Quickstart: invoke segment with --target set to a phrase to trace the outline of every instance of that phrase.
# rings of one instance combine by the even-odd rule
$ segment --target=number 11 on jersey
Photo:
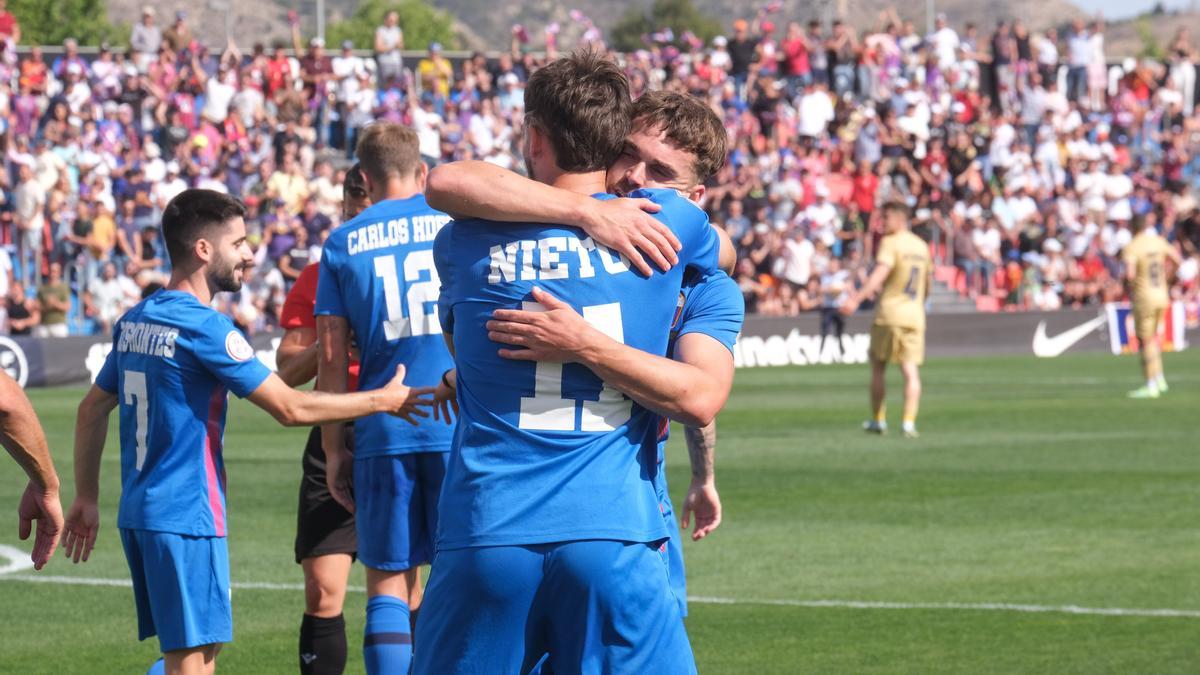
[[[533,397],[521,397],[518,428],[547,431],[562,431],[605,432],[614,430],[628,421],[632,415],[632,401],[602,382],[597,400],[565,398],[563,388],[563,363],[536,362]],[[582,316],[589,324],[617,342],[624,343],[623,326],[620,303],[583,307]],[[545,307],[535,302],[524,302],[522,309],[526,311],[546,311]],[[575,423],[577,405],[582,407],[579,427]]]

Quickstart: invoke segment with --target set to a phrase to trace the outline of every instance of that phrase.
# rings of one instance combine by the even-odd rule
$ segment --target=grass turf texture
[[[1045,360],[1014,358],[943,360],[927,363],[920,440],[899,438],[899,374],[889,374],[892,436],[880,438],[862,434],[868,372],[861,366],[742,370],[720,423],[717,465],[726,521],[708,540],[686,546],[690,594],[741,600],[743,604],[692,604],[688,624],[701,672],[920,673],[1195,673],[1200,659],[1200,619],[1044,614],[933,609],[860,609],[759,605],[754,600],[844,600],[926,603],[994,603],[1200,610],[1199,465],[1194,418],[1200,399],[1200,351],[1166,356],[1171,393],[1156,401],[1128,401],[1124,393],[1139,381],[1136,359],[1091,355]],[[0,673],[140,672],[156,658],[157,642],[138,643],[130,589],[0,581],[4,629],[0,633]],[[239,582],[299,583],[302,575],[291,559],[299,462],[305,431],[279,429],[265,414],[240,401],[233,404],[226,442],[233,580]],[[244,673],[294,672],[302,596],[299,591],[234,590],[235,640],[218,659],[222,671]],[[117,449],[111,438],[102,470],[102,532],[91,562],[76,567],[59,556],[41,574],[125,579],[128,575],[115,526],[118,480]],[[64,479],[64,509],[70,504],[73,418],[82,389],[31,391]],[[352,592],[346,607],[351,672],[359,672],[364,595]],[[678,510],[688,474],[681,433],[668,450],[669,475]],[[25,480],[10,463],[0,479],[0,506],[10,519]],[[11,520],[1,524],[0,542],[24,549]],[[362,569],[356,568],[351,584],[362,586]]]

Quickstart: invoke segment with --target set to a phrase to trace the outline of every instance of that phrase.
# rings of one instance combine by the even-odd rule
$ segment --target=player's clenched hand
[[[453,418],[459,414],[459,410],[456,397],[456,385],[447,382],[456,383],[456,372],[452,370],[443,375],[442,381],[437,386],[434,393],[434,420],[442,420],[448,425],[453,423]],[[453,409],[453,416],[450,414]]]
[[[353,468],[354,458],[352,453],[343,445],[339,443],[340,447],[331,452],[326,452],[326,476],[327,486],[334,500],[351,514],[355,512],[355,502],[353,494]]]
[[[649,276],[652,271],[642,254],[648,257],[665,272],[678,262],[677,251],[682,248],[678,239],[665,224],[650,215],[659,211],[661,207],[648,199],[614,199],[616,200],[595,201],[585,220],[584,231],[597,242],[623,254],[644,276]]]
[[[95,543],[100,521],[98,508],[95,501],[77,497],[70,508],[66,518],[63,539],[63,545],[66,556],[76,563],[88,560]]]
[[[695,520],[695,526],[692,536],[693,541],[697,541],[708,535],[720,525],[722,517],[722,506],[714,482],[693,479],[686,496],[681,521],[681,529],[686,530],[691,522],[693,515]]]
[[[430,415],[422,408],[429,408],[434,405],[433,394],[435,390],[431,387],[414,388],[404,385],[403,381],[406,370],[402,363],[397,368],[396,375],[381,391],[386,397],[386,408],[389,413],[401,418],[415,426],[420,422],[415,418],[424,418]]]
[[[544,307],[544,311],[516,310],[495,310],[486,325],[489,340],[525,349],[500,349],[499,355],[508,359],[567,363],[578,360],[581,352],[588,346],[596,331],[584,318],[569,305],[537,287],[532,290],[533,299]]]
[[[31,557],[36,570],[42,569],[52,556],[58,545],[64,523],[63,515],[57,489],[43,489],[31,481],[27,486],[18,507],[19,523],[19,539],[27,540],[33,529],[33,521],[37,521],[35,542]]]

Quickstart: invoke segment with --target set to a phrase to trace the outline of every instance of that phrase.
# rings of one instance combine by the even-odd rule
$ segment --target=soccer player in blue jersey
[[[502,358],[486,327],[494,310],[533,307],[531,293],[536,284],[580,310],[589,322],[618,341],[658,355],[664,354],[684,269],[715,270],[718,241],[701,209],[671,191],[649,195],[664,207],[659,215],[682,245],[677,267],[645,277],[634,272],[626,261],[573,227],[531,224],[501,226],[485,221],[458,221],[443,228],[434,247],[442,288],[439,311],[456,353],[459,420],[442,500],[437,557],[427,591],[428,603],[418,626],[421,642],[415,661],[415,673],[528,671],[545,653],[554,672],[694,672],[695,666],[659,547],[668,536],[655,491],[657,416],[611,388],[580,364],[535,363]],[[617,68],[597,55],[581,53],[554,62],[532,75],[526,91],[525,158],[533,178],[581,194],[604,198],[604,170],[618,158],[630,127],[628,83]],[[693,422],[716,412],[693,407]]]
[[[360,385],[368,388],[388,379],[399,364],[407,367],[409,383],[434,385],[453,364],[436,314],[440,281],[434,266],[433,239],[450,217],[427,206],[423,193],[427,168],[421,160],[415,131],[399,124],[377,123],[364,128],[356,150],[373,204],[329,235],[322,253],[315,308],[320,349],[317,388],[324,391],[345,391],[348,339],[352,329],[360,352]],[[433,558],[440,496],[453,429],[440,423],[409,427],[386,415],[363,417],[354,424],[354,452],[344,447],[342,429],[328,426],[323,429],[329,487],[335,498],[355,514],[359,558],[367,569],[367,613],[363,649],[367,673],[406,673],[412,654],[411,613],[418,609],[421,594],[417,568]]]
[[[665,91],[648,92],[634,102],[632,129],[619,159],[607,170],[608,191],[622,196],[647,187],[672,189],[698,204],[705,194],[705,183],[720,167],[725,160],[726,133],[722,122],[703,101],[693,96]],[[619,232],[637,233],[646,214],[636,211],[603,210],[627,200],[600,202],[526,179],[483,162],[460,162],[443,165],[432,172],[428,191],[431,201],[475,215],[489,214],[502,220],[550,222],[557,217],[568,218],[580,226],[606,222]],[[744,314],[744,304],[738,286],[723,272],[703,277],[687,272],[672,333],[671,356],[704,372],[705,377],[689,391],[729,392],[726,373],[732,373],[732,354],[720,345],[732,346]],[[720,525],[722,513],[714,475],[716,421],[705,426],[684,426],[693,476],[684,503],[682,526],[694,523],[693,540],[700,540]],[[500,326],[498,342],[527,338],[529,348],[568,349],[580,326],[555,320],[558,313],[517,313],[512,325]],[[668,550],[672,583],[686,616],[686,589],[679,526],[663,475],[660,470],[660,504],[671,535]],[[730,271],[735,261],[733,246],[721,230],[722,239],[721,268]],[[608,361],[618,369],[636,361],[632,356]],[[507,189],[498,192],[487,187],[501,181]],[[439,399],[453,393],[447,386],[438,390]],[[659,464],[663,461],[664,434],[659,443]],[[675,349],[675,336],[683,336],[682,347]],[[655,401],[637,400],[655,410]],[[530,331],[541,330],[545,338]]]
[[[117,521],[132,577],[141,639],[158,635],[166,673],[212,673],[220,645],[232,639],[232,619],[226,535],[225,475],[222,450],[228,391],[248,399],[288,427],[346,420],[384,411],[416,421],[428,392],[403,386],[403,368],[382,388],[339,396],[295,391],[258,361],[251,346],[228,318],[209,308],[214,293],[240,290],[245,271],[254,262],[246,238],[243,204],[231,197],[209,190],[187,190],[173,199],[164,211],[162,227],[173,269],[169,284],[127,312],[114,326],[114,344],[95,383],[79,405],[75,445],[76,498],[67,516],[64,545],[69,558],[87,561],[99,529],[99,468],[111,410],[120,406],[122,490]]]

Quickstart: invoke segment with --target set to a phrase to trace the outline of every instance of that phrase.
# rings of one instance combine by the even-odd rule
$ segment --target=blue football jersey
[[[413,387],[436,386],[445,370],[455,367],[446,347],[437,314],[439,279],[434,263],[433,245],[436,235],[450,217],[429,207],[422,194],[407,199],[378,202],[332,232],[323,246],[314,314],[345,317],[360,349],[360,390],[384,387],[394,376],[398,364],[406,365],[405,384]],[[450,450],[452,427],[429,420],[415,427],[398,418],[382,413],[361,418],[355,422],[355,456],[359,458]]]
[[[673,358],[675,344],[679,337],[691,333],[699,333],[715,339],[731,351],[743,324],[745,311],[744,298],[738,285],[723,270],[706,275],[689,273],[685,275],[684,284],[680,292],[676,316],[671,329],[667,355]],[[662,464],[665,454],[665,446],[668,439],[669,420],[662,418],[658,446],[658,463]]]
[[[115,325],[113,347],[98,375],[96,386],[118,396],[122,483],[117,526],[195,536],[226,536],[223,440],[229,390],[241,398],[249,395],[272,374],[229,318],[200,303],[194,295],[180,291],[160,290],[125,314]]]
[[[715,270],[719,242],[702,210],[668,189],[634,193],[663,205],[658,217],[673,230],[683,244],[680,263],[669,272],[642,277],[621,258],[572,227],[466,221],[450,223],[439,235],[434,250],[442,285],[439,309],[446,331],[453,333],[460,414],[441,500],[438,549],[475,546],[514,545],[597,539],[648,542],[668,537],[654,490],[656,416],[602,383],[594,373],[579,364],[536,363],[505,359],[496,352],[505,346],[489,340],[485,325],[497,308],[537,308],[529,294],[535,285],[572,305],[589,323],[618,341],[657,355],[664,355],[684,269]]]

